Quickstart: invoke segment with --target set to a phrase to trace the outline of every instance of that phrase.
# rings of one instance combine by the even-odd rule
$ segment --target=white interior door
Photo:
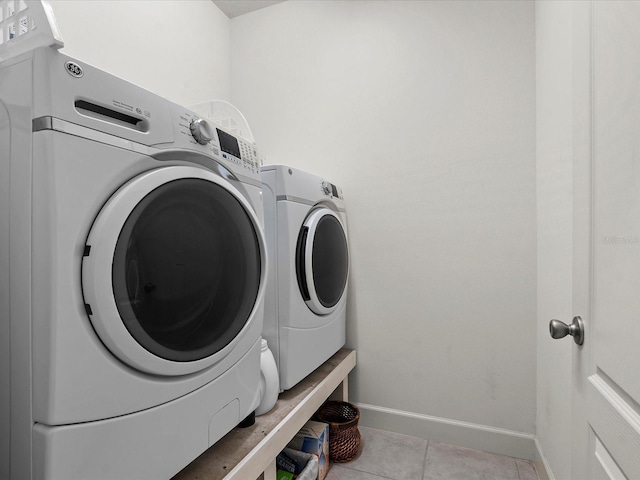
[[[640,63],[640,2],[617,1],[571,2],[540,2],[536,5],[538,98],[538,313],[547,323],[552,316],[570,324],[572,315],[583,316],[585,328],[585,345],[577,346],[569,339],[555,340],[539,337],[538,372],[538,436],[548,470],[556,480],[615,479],[640,479]]]
[[[592,8],[593,109],[592,124],[592,216],[593,220],[592,243],[592,280],[591,287],[590,358],[585,387],[586,412],[589,428],[588,460],[590,478],[640,479],[640,2],[618,2],[594,2]]]

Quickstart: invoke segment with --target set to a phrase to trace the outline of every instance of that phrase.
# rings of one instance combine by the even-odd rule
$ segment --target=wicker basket
[[[317,412],[312,419],[329,424],[329,448],[330,460],[339,463],[347,462],[353,459],[357,455],[361,441],[361,436],[357,426],[360,416],[358,408],[354,405],[347,402],[337,401],[327,401]]]

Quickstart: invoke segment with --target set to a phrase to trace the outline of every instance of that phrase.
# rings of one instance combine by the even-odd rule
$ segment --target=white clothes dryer
[[[48,48],[40,48],[0,64],[0,310],[0,478],[65,479],[158,479],[171,477],[253,412],[259,402],[261,338],[267,265],[258,156],[255,145],[211,125],[188,110],[132,84]]]
[[[327,360],[345,344],[345,328],[349,255],[344,197],[340,188],[315,175],[282,165],[269,165],[261,168],[265,214],[265,233],[272,267],[268,273],[263,334],[273,352],[279,372],[280,388],[286,390],[292,387]]]

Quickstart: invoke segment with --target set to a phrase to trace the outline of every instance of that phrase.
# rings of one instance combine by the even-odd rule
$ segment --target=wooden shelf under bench
[[[348,374],[356,365],[356,351],[343,348],[296,386],[280,395],[274,408],[267,414],[257,417],[254,425],[244,429],[236,428],[211,447],[175,476],[172,480],[238,480],[257,479],[264,471],[264,478],[270,480],[276,478],[275,458],[316,411],[329,397],[348,401]]]

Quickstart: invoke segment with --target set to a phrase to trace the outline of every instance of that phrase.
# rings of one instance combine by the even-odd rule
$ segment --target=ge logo
[[[79,78],[83,76],[83,71],[81,67],[75,63],[70,61],[69,61],[65,63],[65,68],[68,73],[73,76],[77,78]]]

